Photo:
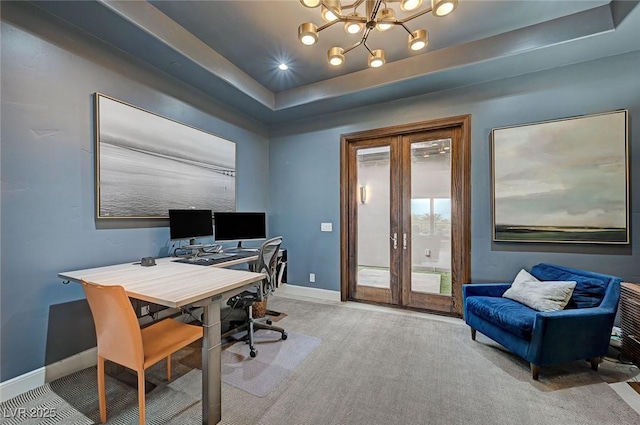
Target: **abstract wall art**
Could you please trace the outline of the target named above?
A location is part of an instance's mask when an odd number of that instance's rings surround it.
[[[499,242],[542,242],[608,244],[629,244],[628,110],[618,111],[494,129],[491,136],[492,167],[493,240]]]

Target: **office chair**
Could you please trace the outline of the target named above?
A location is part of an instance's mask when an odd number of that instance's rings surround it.
[[[97,374],[100,420],[103,424],[107,420],[106,405],[105,370],[105,359],[137,371],[138,381],[139,425],[145,425],[145,370],[163,359],[167,358],[167,380],[171,380],[171,354],[203,337],[202,327],[182,323],[172,319],[166,319],[141,329],[128,296],[122,286],[104,286],[82,281],[83,288],[92,313],[96,330],[98,355],[97,364]]]
[[[245,291],[229,299],[226,303],[233,309],[243,309],[246,313],[246,318],[241,321],[230,321],[232,328],[221,336],[224,338],[236,333],[246,330],[248,334],[241,339],[248,341],[250,349],[250,356],[255,358],[258,352],[254,345],[254,332],[261,329],[273,330],[281,333],[282,340],[287,340],[287,332],[282,328],[272,325],[272,321],[267,316],[260,318],[254,318],[252,308],[255,302],[262,301],[269,297],[277,286],[278,282],[278,272],[277,270],[279,249],[282,242],[282,237],[274,237],[264,242],[258,252],[258,260],[250,265],[250,270],[254,272],[264,273],[266,276],[262,283],[262,291],[257,290],[251,291]],[[240,326],[234,327],[235,324],[240,324]]]

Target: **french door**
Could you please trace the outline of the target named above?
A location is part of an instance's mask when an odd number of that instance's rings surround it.
[[[364,132],[343,136],[342,171],[342,298],[353,300],[400,306],[461,315],[461,284],[468,281],[470,252],[469,234],[470,224],[469,206],[470,198],[468,133],[469,116],[448,119]]]

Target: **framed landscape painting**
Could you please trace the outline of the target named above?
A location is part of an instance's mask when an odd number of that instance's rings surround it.
[[[236,211],[236,154],[235,143],[101,94],[95,93],[96,133],[96,218],[168,218],[168,209],[210,209],[214,211]]]
[[[629,224],[628,149],[628,110],[613,112],[493,129],[491,138],[492,166],[493,240],[499,242],[541,242],[607,244],[630,244]]]

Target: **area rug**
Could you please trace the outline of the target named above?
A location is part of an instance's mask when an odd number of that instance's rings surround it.
[[[281,381],[301,364],[310,353],[321,343],[321,339],[288,331],[287,340],[281,340],[279,332],[264,330],[255,333],[255,345],[258,351],[256,359],[250,357],[248,344],[242,341],[235,342],[225,346],[222,352],[222,361],[221,372],[223,382],[259,397],[263,397],[273,391]],[[201,354],[198,350],[180,360],[184,364],[192,367],[201,368]]]
[[[84,425],[95,423],[73,407],[51,389],[51,387],[48,383],[35,389],[31,390],[0,404],[0,408],[3,412],[0,416],[0,424],[7,425],[14,425],[19,424],[32,425],[49,424],[47,425],[65,424]]]
[[[222,378],[224,382],[234,386],[259,397],[263,397],[273,390],[287,375],[297,368],[312,351],[321,343],[320,338],[289,332],[287,340],[279,340],[279,332],[269,331],[263,331],[255,333],[255,343],[258,353],[257,358],[251,358],[249,354],[249,345],[243,342],[237,342],[222,352]]]

